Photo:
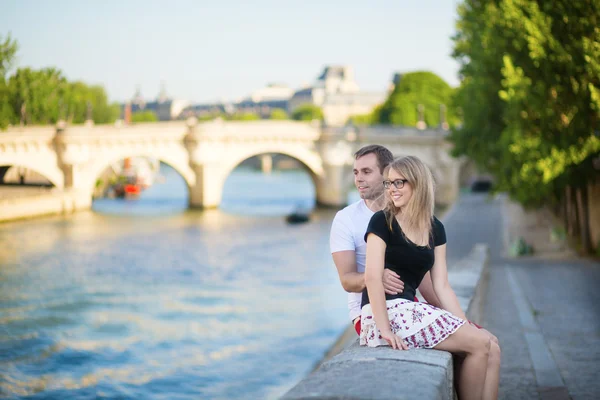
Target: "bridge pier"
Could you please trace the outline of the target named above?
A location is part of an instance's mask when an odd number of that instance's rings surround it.
[[[266,175],[271,174],[273,167],[273,156],[270,154],[264,154],[260,156],[261,170],[263,173],[268,174]]]
[[[345,133],[335,132],[325,132],[318,141],[318,147],[322,159],[323,173],[317,180],[317,204],[322,206],[331,207],[344,207],[347,203],[348,194],[351,183],[348,179],[350,169],[353,161],[352,154],[353,154],[352,143],[346,140]]]
[[[222,167],[215,163],[204,163],[202,164],[193,164],[192,169],[196,176],[196,185],[189,187],[189,206],[192,208],[214,208],[218,207],[221,201],[223,184],[222,171]]]
[[[317,179],[317,186],[316,190],[317,202],[319,206],[340,208],[347,205],[348,189],[348,183],[346,179],[348,175],[348,167],[344,165],[323,165],[324,175]]]

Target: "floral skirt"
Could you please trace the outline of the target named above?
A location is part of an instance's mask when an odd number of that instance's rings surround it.
[[[433,348],[467,322],[447,311],[440,309],[429,304],[402,299],[386,300],[388,315],[392,332],[404,339],[410,349],[421,348]],[[360,345],[365,345],[371,347],[384,346],[389,345],[386,340],[381,337],[380,332],[376,326],[370,303],[362,307]]]

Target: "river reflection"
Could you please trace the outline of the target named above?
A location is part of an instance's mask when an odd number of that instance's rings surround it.
[[[333,211],[317,211],[309,224],[287,225],[282,216],[297,207],[314,206],[314,186],[305,172],[281,172],[265,176],[249,170],[236,170],[225,184],[223,210],[187,211],[187,189],[181,178],[169,167],[161,166],[167,182],[152,187],[138,202],[95,200],[93,211],[67,216],[0,224],[0,396],[19,398],[117,398],[184,399],[277,398],[309,371],[347,325],[345,298],[328,250],[328,234]]]

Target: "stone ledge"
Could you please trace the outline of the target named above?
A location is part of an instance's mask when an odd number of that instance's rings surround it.
[[[342,399],[346,400],[363,399],[454,399],[454,394],[452,357],[450,353],[433,349],[400,351],[387,347],[369,348],[358,346],[358,340],[354,340],[352,344],[331,359],[322,364],[317,370],[301,381],[281,398],[285,400],[316,399]],[[468,255],[453,266],[449,273],[449,280],[459,299],[462,308],[467,310],[467,316],[474,322],[480,322],[480,312],[487,284],[489,253],[487,245],[477,244]]]

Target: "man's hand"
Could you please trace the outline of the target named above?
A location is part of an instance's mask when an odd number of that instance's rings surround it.
[[[383,278],[382,278],[384,289],[386,294],[392,295],[402,293],[404,288],[404,283],[397,274],[389,269],[385,268],[383,274]]]

